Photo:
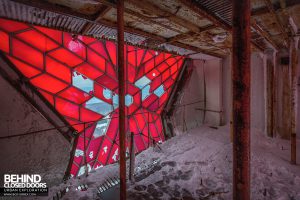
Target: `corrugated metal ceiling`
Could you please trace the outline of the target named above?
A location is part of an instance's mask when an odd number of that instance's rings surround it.
[[[215,25],[209,19],[192,9],[182,0],[127,0],[125,3],[125,41],[132,44],[147,46],[150,48],[159,48],[176,52],[180,54],[191,54],[197,52],[201,52],[217,56],[223,56],[228,54],[228,49],[231,45],[231,35],[229,31]],[[0,0],[0,16],[34,24],[53,28],[78,34],[89,35],[98,38],[106,38],[115,40],[117,35],[116,26],[116,6],[114,1],[106,0],[33,0]],[[265,0],[251,0],[254,13],[253,20],[256,20],[257,24],[269,34],[271,39],[277,44],[281,44],[282,41],[278,34],[282,33],[278,25],[276,25],[276,20],[266,9]],[[231,0],[193,0],[193,4],[227,26],[231,27],[232,4]],[[300,26],[299,18],[300,6],[298,0],[291,0],[286,3],[285,15],[286,13],[294,18],[295,24]],[[252,43],[258,46],[260,50],[268,47],[265,38],[260,36],[256,30],[252,28]],[[278,0],[272,0],[274,8],[284,23],[285,17],[281,11],[281,5]],[[222,43],[214,43],[213,36],[227,34],[227,38]]]

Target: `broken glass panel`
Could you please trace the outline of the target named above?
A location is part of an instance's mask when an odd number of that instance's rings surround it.
[[[164,92],[164,87],[165,86],[161,85],[156,89],[155,88],[154,94],[159,97],[160,97],[164,94],[165,90]]]
[[[108,118],[106,119],[100,120],[97,124],[95,130],[93,134],[94,137],[97,138],[106,134],[107,129],[109,125],[110,119],[109,119],[109,115],[107,116]]]
[[[94,97],[92,98],[86,102],[86,108],[91,110],[95,112],[105,116],[111,112],[113,111],[112,107],[113,106],[95,97]]]
[[[88,93],[92,92],[94,90],[93,81],[89,79],[81,74],[75,71],[74,70],[72,78],[72,82],[73,86],[77,87],[79,89],[84,91]]]

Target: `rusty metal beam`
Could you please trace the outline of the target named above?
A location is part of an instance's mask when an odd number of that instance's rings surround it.
[[[95,23],[92,23],[94,22],[98,22],[111,8],[111,7],[104,5],[103,7],[98,13],[95,17],[94,19],[93,22],[90,22],[86,22],[81,31],[80,30],[80,34],[85,35],[87,34],[90,29],[93,25]]]
[[[204,8],[197,4],[192,0],[180,0],[180,2],[194,12],[201,16],[206,18],[212,22],[213,24],[218,26],[222,28],[227,31],[232,32],[232,27],[217,16],[213,13],[210,12]],[[253,41],[252,40],[252,45],[257,49],[261,51],[263,51],[264,50]]]
[[[119,93],[119,135],[120,155],[120,200],[126,200],[126,144],[125,146],[126,140],[125,142],[126,138],[125,119],[126,121],[125,112],[125,79],[124,56],[124,0],[118,0],[117,3],[117,28],[118,36],[117,34],[118,53],[117,51],[118,59],[118,81],[119,85],[118,89]]]
[[[290,18],[290,15],[287,10],[286,3],[287,3],[286,0],[280,0],[280,6],[282,10],[281,11],[281,16],[284,21],[285,28],[289,30],[291,34],[291,35],[295,36],[296,34],[296,30],[294,30],[294,29],[290,24],[290,19],[292,19],[292,20],[294,19]]]
[[[250,49],[251,51],[250,44],[251,35],[250,28],[250,0],[233,0],[233,31],[232,38],[233,44],[232,51],[233,51],[232,55],[233,95],[233,109],[232,113],[233,119],[233,200],[250,200]]]
[[[216,57],[220,58],[224,58],[225,56],[214,52],[212,52],[219,49],[214,49],[210,51],[202,49],[197,47],[182,43],[178,42],[171,42],[173,43],[169,43],[175,46],[190,50],[197,52],[202,53]]]
[[[111,7],[109,6],[104,5],[104,7],[99,13],[96,17],[94,21],[96,22],[103,18],[105,14],[109,12],[111,9]]]
[[[277,51],[279,49],[278,45],[271,39],[270,34],[265,31],[259,26],[258,26],[256,21],[254,19],[251,24],[251,25],[255,30],[255,31],[268,41]]]
[[[262,8],[258,8],[251,10],[251,16],[258,16],[263,15],[269,13],[269,11],[268,7],[260,7]],[[285,8],[288,9],[300,3],[299,2],[298,0],[289,0],[287,1],[286,2]],[[276,12],[281,12],[282,10],[280,4],[276,3],[274,4],[272,4],[275,12],[278,13]]]
[[[227,24],[227,23],[223,21],[213,13],[209,12],[209,11],[202,7],[200,7],[200,5],[195,3],[195,1],[191,0],[180,0],[180,2],[194,12],[203,17],[208,19],[209,20],[214,24],[224,29],[225,30],[229,31],[231,30],[231,26]]]
[[[279,17],[277,13],[276,13],[272,3],[271,0],[264,0],[264,1],[268,8],[270,13],[271,13],[276,20],[277,23],[282,34],[283,40],[283,41],[287,43],[283,45],[287,47],[289,38],[288,34],[285,29],[285,27],[281,22]]]

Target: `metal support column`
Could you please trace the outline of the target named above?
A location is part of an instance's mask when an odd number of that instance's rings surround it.
[[[119,90],[118,88],[119,94],[119,134],[120,154],[120,200],[126,200],[126,151],[125,140],[126,136],[125,131],[125,81],[124,58],[124,0],[118,0],[117,3],[117,27],[118,33],[117,37],[118,47],[118,74]]]
[[[296,164],[296,151],[297,153],[296,144],[296,132],[297,112],[297,100],[298,102],[297,93],[297,59],[298,53],[297,55],[298,43],[298,37],[295,42],[294,39],[291,43],[291,49],[290,53],[291,61],[290,69],[291,81],[291,164],[297,165]]]
[[[132,182],[134,182],[134,177],[135,161],[135,149],[134,136],[134,132],[131,132],[130,137],[130,161],[129,176],[129,180]]]
[[[250,200],[250,41],[251,37],[250,32],[250,0],[233,0],[233,31],[232,38],[233,42],[232,49],[232,60],[233,98],[233,114],[232,112],[233,120],[233,200]]]

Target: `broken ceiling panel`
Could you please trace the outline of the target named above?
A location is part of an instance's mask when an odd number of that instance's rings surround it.
[[[130,27],[136,28],[137,29],[142,30],[146,32],[153,33],[160,36],[165,37],[171,36],[172,37],[176,35],[180,31],[176,32],[174,31],[166,28],[157,24],[152,23],[154,22],[149,21],[145,21],[145,20],[127,13],[125,13],[124,18],[125,24]],[[110,21],[116,22],[116,9],[112,9],[108,12],[107,12],[103,18],[104,19]],[[172,22],[171,24],[167,21],[165,21],[161,23],[164,24],[169,24],[167,25],[172,26],[173,29],[179,29],[179,26],[172,25]],[[179,30],[185,32],[188,31],[188,30],[182,27],[180,29],[182,30]]]
[[[172,22],[166,14],[162,13],[159,15],[154,14],[153,12],[149,12],[149,10],[141,8],[137,6],[130,2],[128,2],[125,4],[127,9],[132,10],[130,11],[135,12],[142,16],[143,20],[148,22],[152,21],[152,23],[156,23],[154,22],[161,23],[165,28],[169,28],[171,30],[176,31],[179,33],[183,33],[188,31],[189,30],[177,24]]]
[[[102,4],[97,1],[91,0],[84,0],[86,1],[78,0],[47,0],[48,2],[59,5],[68,7],[77,12],[79,12],[83,14],[92,15],[98,13],[102,6]]]

